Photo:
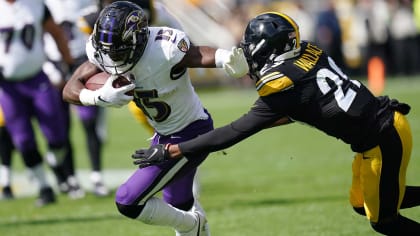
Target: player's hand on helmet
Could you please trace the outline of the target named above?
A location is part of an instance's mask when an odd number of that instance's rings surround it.
[[[159,164],[169,159],[170,155],[168,149],[170,145],[171,144],[156,144],[158,145],[154,145],[147,149],[142,149],[136,150],[132,157],[134,159],[133,163],[139,166],[139,168],[144,168],[153,165]]]
[[[229,59],[223,66],[223,68],[231,77],[236,78],[240,78],[247,74],[249,70],[248,64],[247,62],[242,48],[239,48],[233,47]]]
[[[218,49],[215,56],[216,62],[216,66],[218,67],[222,67],[226,73],[230,76],[234,78],[240,78],[244,76],[248,73],[249,69],[244,53],[242,48],[233,47],[231,51],[224,50],[222,49]]]
[[[105,107],[121,107],[129,103],[134,97],[126,94],[126,92],[133,90],[135,88],[135,84],[133,83],[117,88],[113,88],[113,82],[119,77],[116,75],[111,75],[100,89],[94,91],[90,90],[84,89],[80,92],[79,98],[82,104],[87,105],[95,105]]]

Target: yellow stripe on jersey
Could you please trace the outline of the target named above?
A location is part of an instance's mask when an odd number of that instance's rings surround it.
[[[4,127],[5,125],[5,121],[3,112],[0,106],[0,127]]]
[[[278,72],[273,72],[263,77],[257,82],[256,87],[257,91],[260,96],[267,96],[287,89],[293,86],[293,81],[288,77]]]

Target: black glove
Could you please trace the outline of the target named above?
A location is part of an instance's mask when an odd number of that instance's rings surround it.
[[[402,103],[395,99],[392,99],[390,103],[391,107],[395,110],[403,114],[403,115],[407,115],[410,111],[411,107],[407,104],[406,103]]]
[[[159,144],[152,146],[148,149],[142,149],[136,150],[132,157],[134,159],[133,163],[141,168],[147,167],[151,165],[155,165],[164,162],[170,158],[170,157],[168,149],[170,145],[171,144]]]

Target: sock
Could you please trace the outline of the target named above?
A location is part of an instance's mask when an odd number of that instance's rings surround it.
[[[201,187],[199,178],[198,174],[199,174],[198,168],[197,171],[194,177],[193,186],[193,194],[194,198],[198,199],[200,196]]]
[[[4,187],[6,186],[10,186],[11,184],[11,173],[10,166],[2,165],[0,165],[0,186]]]
[[[195,199],[194,204],[190,211],[193,212],[199,212],[203,215],[206,216],[206,214],[203,208],[200,203],[197,199]]]
[[[0,127],[0,159],[2,164],[4,165],[11,166],[12,160],[12,151],[14,150],[14,146],[9,133],[6,128],[7,127],[1,126]]]
[[[75,176],[71,175],[67,177],[67,182],[70,186],[75,187],[80,187],[79,184],[79,182]]]
[[[155,197],[151,197],[146,203],[138,219],[147,224],[153,225],[170,226],[174,228],[179,232],[186,232],[190,230],[195,226],[196,222],[195,215],[191,212],[182,211],[177,209],[166,203],[162,200]]]
[[[39,184],[41,189],[47,187],[49,187],[49,184],[48,184],[44,169],[43,168],[42,164],[38,164],[30,169],[30,170],[35,178],[36,178]]]
[[[48,164],[51,168],[54,173],[59,184],[67,181],[67,179],[71,174],[71,168],[65,161],[66,155],[68,151],[68,146],[65,146],[61,148],[50,148],[49,152],[48,150],[45,156]],[[68,160],[71,161],[72,163],[72,160]]]
[[[101,183],[103,179],[101,173],[98,171],[92,171],[90,177],[90,179],[93,184],[100,183]]]

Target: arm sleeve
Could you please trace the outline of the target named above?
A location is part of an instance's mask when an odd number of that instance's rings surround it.
[[[179,147],[181,151],[187,158],[197,153],[218,151],[232,146],[237,143],[249,137],[272,124],[273,123],[284,115],[277,112],[274,112],[259,98],[249,112],[238,119],[227,125],[216,129],[205,134],[201,135],[196,138],[179,144]]]

